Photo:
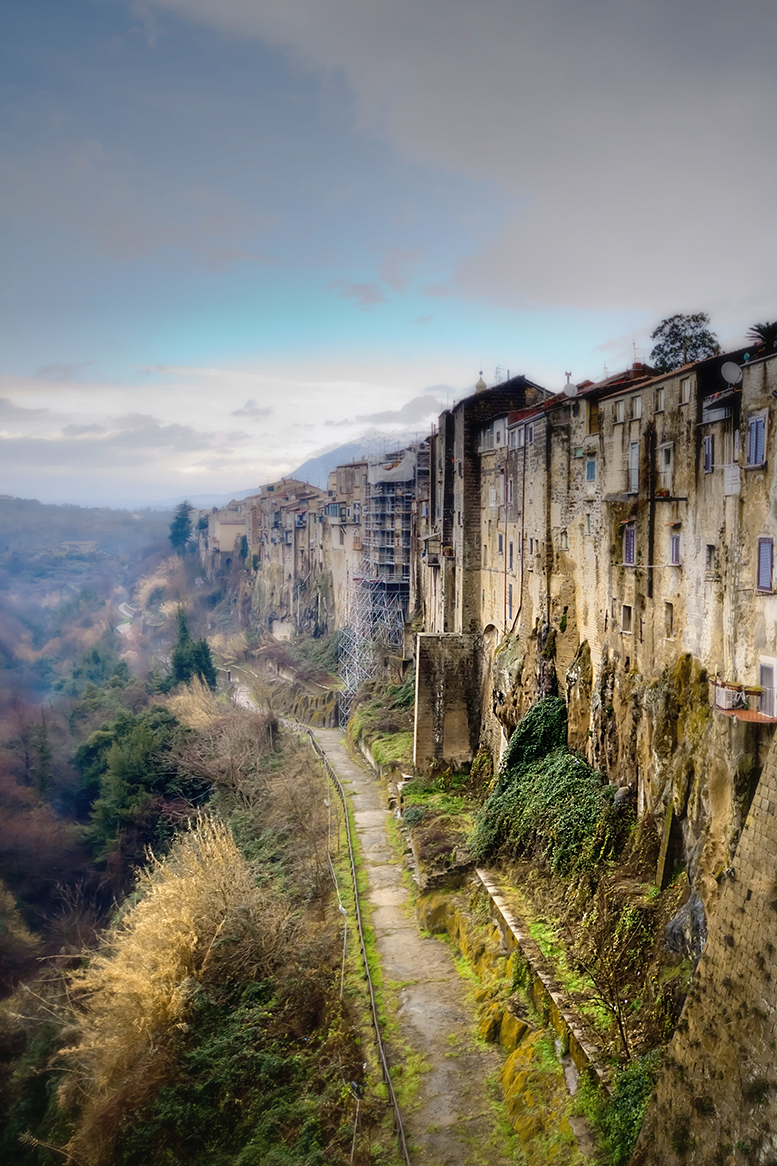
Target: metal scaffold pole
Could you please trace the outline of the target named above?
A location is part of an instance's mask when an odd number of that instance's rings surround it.
[[[400,597],[388,591],[383,580],[355,579],[351,590],[347,624],[341,637],[339,673],[343,684],[339,699],[339,721],[341,728],[345,728],[350,717],[355,699],[361,685],[376,674],[382,667],[381,659],[382,651],[393,653],[402,650],[404,618]]]

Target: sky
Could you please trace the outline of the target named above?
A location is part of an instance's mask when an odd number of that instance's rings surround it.
[[[247,489],[289,473],[304,460],[364,434],[425,433],[441,408],[470,392],[481,370],[487,383],[518,372],[553,390],[648,358],[655,324],[675,312],[707,311],[723,347],[737,347],[752,324],[777,318],[777,245],[772,223],[777,177],[773,140],[777,98],[777,5],[760,0],[533,0],[0,0],[0,493],[87,504],[133,505],[191,494]]]

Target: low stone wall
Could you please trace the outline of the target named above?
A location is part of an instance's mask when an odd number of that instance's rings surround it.
[[[609,1089],[609,1071],[594,1040],[549,973],[534,942],[506,903],[497,884],[487,872],[479,869],[475,874],[494,926],[490,941],[478,934],[478,927],[450,894],[435,892],[419,897],[419,923],[433,934],[447,933],[476,973],[482,977],[496,975],[511,982],[517,977],[536,1011],[556,1034],[562,1047],[568,1051],[577,1069],[593,1075],[603,1087]],[[481,1021],[483,1039],[496,1039],[510,1052],[518,1045],[520,1036],[511,1045],[513,1029],[507,1005],[493,1005]],[[506,1025],[506,1040],[502,1038],[502,1025]]]
[[[482,982],[474,995],[479,1008],[478,1034],[483,1040],[500,1045],[506,1054],[500,1073],[504,1102],[513,1130],[521,1142],[526,1166],[546,1166],[549,1161],[569,1161],[575,1147],[587,1157],[593,1150],[593,1134],[585,1118],[570,1115],[570,1095],[576,1091],[578,1074],[583,1071],[602,1082],[603,1070],[588,1039],[581,1037],[580,1025],[554,997],[522,947],[503,911],[480,877],[473,910],[467,910],[462,895],[436,891],[418,897],[419,924],[433,934],[447,934]],[[521,1015],[508,990],[516,980],[520,982],[545,1027],[535,1027],[529,1016]],[[547,1027],[556,1034],[556,1059],[548,1056]],[[490,915],[490,923],[484,927],[481,915]]]

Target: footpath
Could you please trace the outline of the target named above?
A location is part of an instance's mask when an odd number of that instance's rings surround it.
[[[474,1039],[475,1016],[465,980],[457,972],[450,948],[438,939],[420,934],[410,893],[403,884],[401,870],[388,836],[386,796],[377,778],[349,756],[340,730],[313,729],[313,733],[346,791],[352,807],[368,888],[366,893],[385,983],[398,991],[397,1037],[386,1041],[390,1064],[403,1075],[421,1068],[412,1101],[401,1110],[412,1166],[507,1166],[515,1161],[509,1142],[500,1134],[492,1102],[499,1095],[497,1086],[491,1094],[487,1080],[494,1079],[503,1061],[498,1052]]]

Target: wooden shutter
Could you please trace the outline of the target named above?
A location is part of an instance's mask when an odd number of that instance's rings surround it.
[[[773,557],[773,539],[758,539],[758,548],[757,589],[764,591],[771,591],[772,587]]]

